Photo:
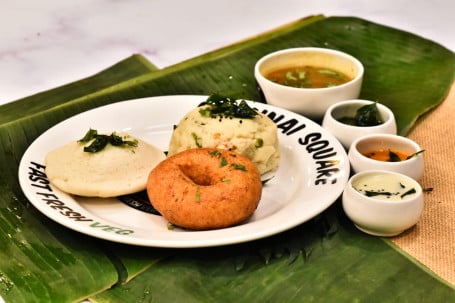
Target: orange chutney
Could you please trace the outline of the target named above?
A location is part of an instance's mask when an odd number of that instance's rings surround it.
[[[369,151],[361,154],[367,157],[375,160],[387,162],[397,162],[407,160],[412,154],[412,153],[391,149],[377,149],[375,150]]]
[[[278,69],[272,71],[265,75],[266,78],[276,83],[283,85],[299,88],[324,88],[343,84],[351,80],[348,76],[338,71],[332,69],[310,66],[307,65],[303,66],[297,66]]]

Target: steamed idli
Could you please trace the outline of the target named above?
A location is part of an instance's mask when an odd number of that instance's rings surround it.
[[[63,191],[75,195],[97,197],[111,197],[123,195],[145,190],[148,176],[151,170],[160,162],[165,159],[165,155],[160,149],[141,140],[124,133],[113,133],[124,142],[133,143],[116,146],[107,143],[100,151],[93,152],[83,151],[96,139],[91,139],[86,142],[74,141],[55,149],[48,153],[45,159],[46,174],[51,184]]]

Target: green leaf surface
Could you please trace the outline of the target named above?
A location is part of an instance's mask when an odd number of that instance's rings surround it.
[[[123,61],[91,78],[31,97],[19,102],[14,102],[0,107],[0,160],[2,171],[0,175],[0,295],[6,302],[76,302],[109,288],[119,281],[119,272],[106,250],[102,241],[73,232],[49,220],[31,206],[19,187],[17,173],[19,161],[28,145],[40,134],[49,127],[66,116],[65,104],[73,98],[80,98],[92,92],[112,86],[155,69],[138,55]],[[137,260],[134,262],[136,267],[145,268],[145,264],[151,264],[150,259],[142,263]],[[78,110],[86,109],[94,104],[87,104]],[[137,273],[132,266],[132,275]]]
[[[454,290],[444,283],[439,283],[418,266],[409,266],[409,260],[397,251],[391,249],[380,240],[361,234],[349,222],[343,221],[337,233],[323,237],[315,234],[316,241],[311,241],[311,250],[308,257],[301,253],[291,264],[287,258],[272,258],[265,266],[262,257],[258,254],[250,254],[248,260],[240,271],[235,268],[235,257],[253,247],[264,245],[264,241],[258,241],[249,245],[245,245],[180,252],[177,256],[160,261],[126,285],[114,288],[90,299],[96,303],[145,301],[201,303],[208,302],[291,302],[452,302],[455,298]],[[321,228],[313,222],[309,222],[291,231],[284,233],[274,240],[286,238],[288,243],[296,241],[296,246],[305,247],[303,235]],[[331,208],[327,212],[341,211],[339,205]]]
[[[108,289],[118,281],[117,272],[111,262],[99,248],[93,239],[74,233],[70,234],[59,226],[45,218],[29,205],[24,203],[25,199],[21,194],[15,195],[8,186],[1,186],[2,193],[9,192],[9,196],[0,195],[0,296],[7,302],[70,302],[84,299],[89,294],[95,294],[103,290]]]
[[[411,34],[356,18],[312,16],[261,35],[158,71],[140,55],[135,55],[94,76],[1,106],[0,111],[0,163],[3,170],[0,176],[0,295],[8,302],[72,302],[91,296],[98,302],[165,301],[186,296],[185,302],[233,301],[237,296],[255,301],[288,298],[290,302],[300,302],[304,299],[322,301],[349,301],[382,302],[408,294],[413,299],[434,297],[435,301],[455,301],[455,291],[386,241],[356,232],[348,222],[339,225],[337,221],[345,219],[342,212],[325,212],[322,220],[317,218],[288,232],[270,238],[241,245],[215,249],[181,250],[133,247],[110,243],[84,236],[53,223],[35,210],[27,201],[20,190],[17,178],[18,163],[27,146],[47,128],[77,113],[99,106],[129,99],[168,94],[211,94],[216,92],[253,100],[263,100],[253,75],[254,64],[260,57],[274,50],[291,47],[316,46],[338,49],[358,57],[365,65],[366,71],[361,97],[389,105],[395,113],[401,134],[406,134],[419,116],[436,106],[443,100],[454,80],[455,54],[439,45]],[[115,284],[112,291],[96,295]]]

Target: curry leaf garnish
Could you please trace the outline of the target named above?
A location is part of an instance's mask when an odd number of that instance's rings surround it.
[[[213,94],[207,98],[207,100],[199,105],[200,107],[203,106],[199,111],[202,116],[216,118],[214,117],[229,118],[237,118],[252,119],[259,113],[249,106],[245,100],[241,100],[240,102],[234,98],[228,97],[217,94]]]
[[[410,155],[405,159],[409,159],[415,157],[416,157],[425,151],[426,150],[419,150],[421,151],[417,151],[417,152]]]
[[[374,102],[374,103],[366,105],[363,106],[358,109],[356,113],[355,120],[357,126],[373,126],[381,124],[384,122],[378,110],[376,102]]]
[[[416,189],[414,188],[411,189],[400,195],[400,198],[404,198],[405,196],[410,195],[416,193]]]
[[[376,102],[365,105],[359,108],[354,116],[344,116],[337,119],[338,121],[348,125],[361,126],[373,126],[381,124],[384,122],[378,110]]]
[[[109,142],[108,136],[104,135],[97,135],[94,140],[90,145],[84,147],[84,152],[86,152],[95,153],[104,149]]]
[[[389,151],[389,157],[388,162],[400,162],[401,160],[401,158],[394,152],[390,150]]]
[[[93,140],[89,145],[84,147],[84,152],[94,153],[98,152],[102,150],[109,144],[113,146],[124,146],[124,145],[132,147],[137,147],[139,141],[135,139],[133,140],[125,140],[120,136],[119,136],[114,132],[109,135],[102,134],[98,134],[97,130],[89,129],[89,130],[82,139],[77,141],[84,143],[89,142]]]
[[[380,196],[378,195],[391,196],[392,194],[393,193],[382,191],[372,191],[366,190],[365,193],[366,196],[369,197]]]
[[[82,139],[78,140],[80,142],[88,142],[96,137],[98,133],[97,134],[97,130],[93,129],[90,128],[87,132]]]

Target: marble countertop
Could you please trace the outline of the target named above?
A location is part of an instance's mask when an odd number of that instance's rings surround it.
[[[127,1],[113,0],[43,1],[20,0],[3,2],[0,14],[0,105],[5,103],[89,76],[135,53],[142,54],[159,67],[165,67],[227,45],[310,15],[321,14],[328,16],[354,16],[411,32],[434,41],[455,51],[455,36],[451,30],[455,27],[455,3],[451,0],[386,0],[373,2],[360,0],[254,0],[250,1],[224,0],[213,1],[203,0],[182,1],[174,0],[137,0]]]

